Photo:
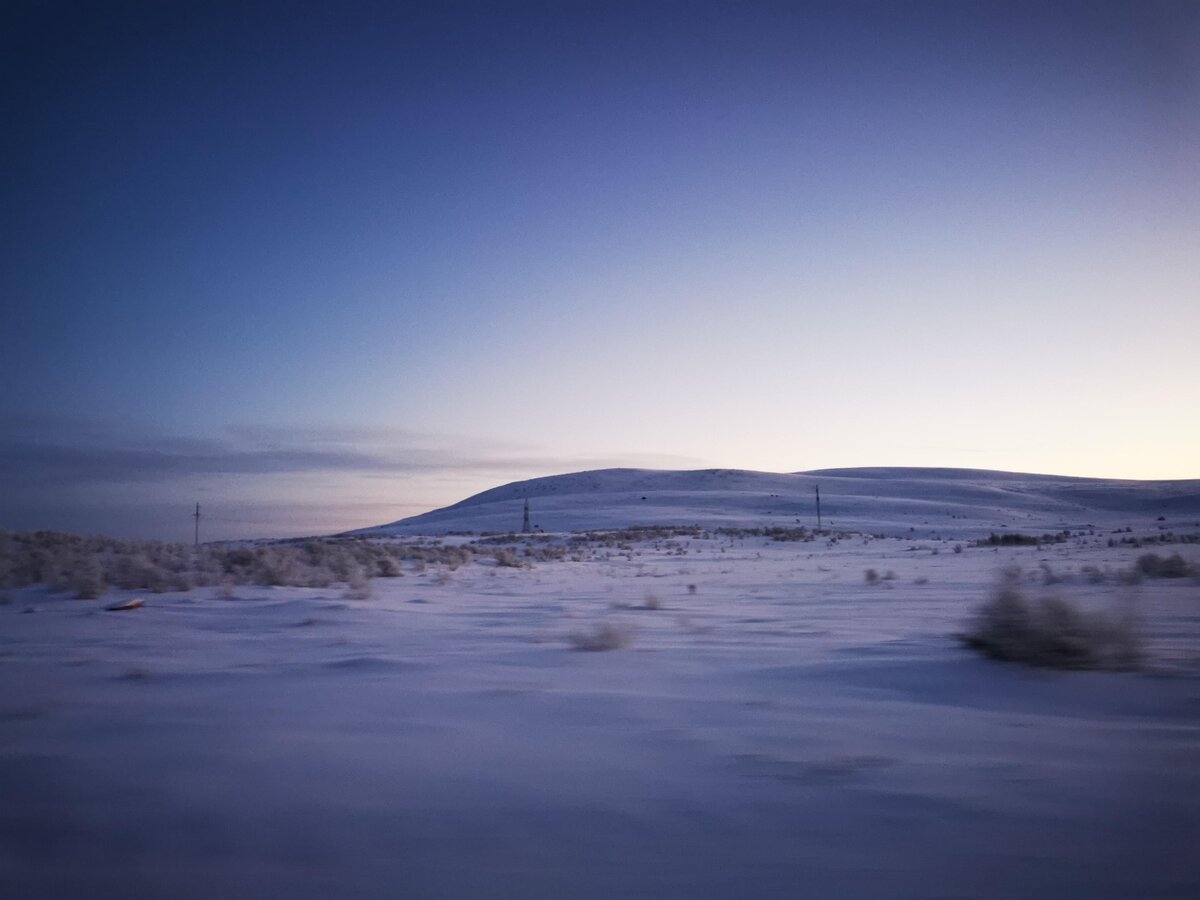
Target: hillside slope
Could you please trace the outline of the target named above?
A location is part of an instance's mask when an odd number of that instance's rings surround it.
[[[409,535],[457,532],[512,532],[521,528],[523,504],[528,500],[535,529],[554,532],[659,524],[744,527],[816,525],[815,492],[819,485],[825,527],[919,537],[967,538],[1005,531],[1038,533],[1071,529],[1158,525],[1177,528],[1200,528],[1200,480],[1130,481],[1012,473],[969,469],[863,468],[823,470],[784,474],[725,469],[687,470],[606,469],[542,477],[498,486],[438,510],[352,533]]]

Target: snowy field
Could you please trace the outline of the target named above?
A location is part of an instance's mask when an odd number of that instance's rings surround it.
[[[1107,546],[1112,533],[1099,530],[1056,545],[996,548],[910,537],[783,542],[716,535],[588,545],[563,558],[506,568],[483,556],[455,570],[435,565],[371,583],[371,597],[350,600],[344,588],[238,587],[230,599],[212,587],[159,595],[117,590],[90,601],[36,587],[8,591],[0,612],[0,896],[7,898],[989,898],[1194,898],[1200,896],[1200,586],[1194,578],[1121,581],[1143,549]],[[982,659],[954,639],[1011,561],[1025,567],[1029,593],[1054,592],[1088,606],[1134,610],[1146,633],[1150,669],[1139,674],[1047,671]],[[602,653],[577,650],[605,626],[619,647]],[[1200,564],[1200,544],[1153,548]],[[133,595],[146,597],[142,609],[109,613],[104,606]]]

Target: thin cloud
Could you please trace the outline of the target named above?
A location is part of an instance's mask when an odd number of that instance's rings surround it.
[[[445,435],[425,435],[405,431],[373,428],[233,426],[218,440],[165,435],[130,435],[91,421],[49,417],[6,417],[9,437],[0,443],[0,479],[24,484],[61,485],[144,483],[193,476],[232,475],[292,475],[310,473],[376,475],[385,477],[437,473],[504,473],[526,475],[620,466],[683,466],[697,463],[681,457],[620,456],[572,457],[542,455],[508,444],[460,437],[451,445]]]

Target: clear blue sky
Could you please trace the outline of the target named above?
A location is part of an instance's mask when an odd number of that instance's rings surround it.
[[[204,503],[212,537],[317,533],[393,520],[513,479],[607,465],[753,468],[777,471],[856,465],[964,466],[1134,478],[1200,478],[1200,3],[693,3],[17,3],[0,9],[3,113],[0,375],[0,527],[66,529],[174,539],[189,537],[191,503]]]

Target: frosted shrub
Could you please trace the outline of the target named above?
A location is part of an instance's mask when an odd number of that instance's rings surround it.
[[[381,577],[399,577],[403,576],[403,572],[397,560],[390,556],[384,556],[377,560],[377,575]]]
[[[156,566],[151,566],[146,571],[146,583],[144,587],[153,593],[165,593],[172,589],[169,574]]]
[[[193,578],[187,572],[179,572],[169,575],[169,587],[171,591],[182,592],[190,591],[195,585]]]
[[[1139,668],[1143,658],[1140,637],[1132,617],[1101,612],[1089,612],[1064,599],[1056,597],[1029,598],[1022,592],[1023,576],[1020,568],[1012,567],[1003,572],[994,594],[980,609],[974,627],[962,638],[967,645],[992,659],[1020,662],[1033,666],[1068,669],[1131,670]]]
[[[460,546],[458,547],[448,547],[440,548],[440,557],[439,561],[444,562],[452,571],[463,565],[470,563],[473,558],[473,552],[467,547]]]
[[[129,554],[122,554],[113,558],[109,566],[108,581],[120,588],[128,590],[147,590],[157,593],[164,593],[171,588],[169,574],[140,552]]]
[[[314,588],[324,588],[330,586],[336,580],[333,573],[329,569],[322,567],[313,567],[311,566],[304,569],[302,574],[294,584],[297,586],[302,586]]]
[[[70,588],[78,599],[96,599],[103,595],[107,588],[100,565],[95,559],[88,560],[75,571],[71,579]]]
[[[348,553],[343,547],[330,547],[325,555],[326,565],[336,580],[349,580],[353,574],[359,572],[359,568],[352,554]]]
[[[181,591],[200,586],[255,584],[320,588],[355,579],[402,576],[403,562],[411,560],[416,571],[423,571],[427,563],[454,569],[473,561],[474,553],[470,547],[384,542],[354,538],[307,539],[257,543],[209,544],[198,547],[152,541],[135,541],[47,532],[15,533],[0,531],[0,587],[18,587],[45,582],[56,590],[90,593],[99,588],[82,584],[95,581],[127,590]],[[512,550],[496,551],[498,565],[523,565]]]
[[[344,596],[349,599],[360,600],[370,599],[373,593],[371,583],[360,570],[352,572],[347,580],[347,586]]]
[[[251,579],[256,583],[265,585],[278,586],[292,585],[296,583],[296,576],[294,560],[291,554],[281,553],[273,548],[262,548],[257,555],[257,559]]]

